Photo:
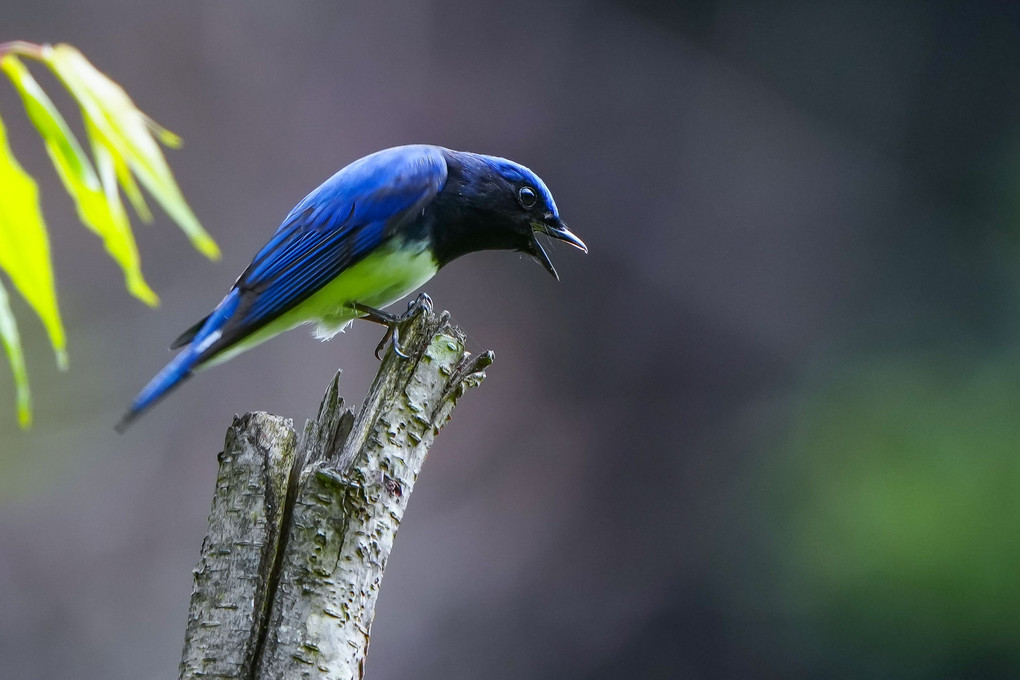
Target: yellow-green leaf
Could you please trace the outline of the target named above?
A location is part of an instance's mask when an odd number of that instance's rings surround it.
[[[128,165],[118,156],[114,156],[114,162],[116,170],[116,175],[121,187],[141,219],[145,222],[150,222],[154,219]]]
[[[44,324],[57,358],[58,365],[63,369],[67,366],[66,339],[57,304],[48,238],[39,203],[37,187],[33,179],[21,168],[8,145],[5,127],[0,120],[0,225],[0,268],[6,271],[15,287],[34,309]]]
[[[122,159],[146,188],[185,232],[199,251],[211,258],[219,258],[219,250],[214,241],[202,227],[184,199],[153,135],[172,145],[180,139],[154,123],[138,109],[124,90],[97,69],[74,47],[64,44],[44,47],[43,57],[77,101],[86,119],[94,126],[98,136],[114,158]]]
[[[146,124],[154,135],[155,134],[159,141],[170,148],[179,149],[183,144],[182,138],[164,127],[142,112]]]
[[[131,293],[149,305],[158,304],[158,298],[145,281],[140,268],[140,259],[127,216],[123,209],[114,181],[112,196],[107,186],[101,184],[89,160],[61,115],[25,67],[16,57],[9,56],[0,61],[0,66],[16,86],[30,119],[42,137],[48,153],[66,190],[75,202],[78,214],[83,223],[102,238],[106,249],[123,270],[126,286]]]
[[[13,314],[10,308],[6,290],[0,281],[0,341],[3,345],[8,358],[15,384],[19,425],[23,428],[29,427],[31,423],[31,399],[24,358],[17,327]]]
[[[138,251],[131,231],[127,215],[119,196],[114,157],[98,137],[96,131],[89,121],[86,121],[86,132],[90,139],[105,197],[103,204],[111,216],[111,226],[115,231],[115,237],[108,244],[111,255],[120,262],[127,262],[132,266],[124,268],[126,285],[131,293],[148,304],[154,306],[158,304],[158,298],[141,276]]]

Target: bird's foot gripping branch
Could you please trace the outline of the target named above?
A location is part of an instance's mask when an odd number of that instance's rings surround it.
[[[404,358],[408,358],[407,354],[402,350],[399,344],[399,327],[404,323],[419,314],[430,314],[433,309],[433,303],[429,295],[425,293],[421,293],[414,299],[409,302],[406,312],[400,315],[395,315],[364,305],[355,303],[354,307],[360,313],[364,314],[363,319],[387,326],[387,331],[375,349],[375,357],[380,359],[380,352],[385,350],[388,344],[392,346],[394,353]]]
[[[408,359],[389,351],[358,414],[346,408],[339,394],[339,374],[332,380],[316,417],[297,435],[290,420],[259,412],[236,418],[227,434],[200,562],[197,566],[179,677],[256,680],[299,677],[361,678],[381,579],[396,533],[429,447],[465,391],[481,382],[492,359],[491,351],[474,357],[464,350],[464,335],[444,314],[416,314],[401,330],[401,345]]]

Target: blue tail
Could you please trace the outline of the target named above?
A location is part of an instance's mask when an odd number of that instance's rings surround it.
[[[236,289],[230,292],[209,316],[190,342],[147,384],[135,398],[127,411],[114,428],[117,432],[122,433],[140,416],[192,375],[195,368],[210,357],[208,350],[221,337],[221,329],[237,309],[239,294]]]

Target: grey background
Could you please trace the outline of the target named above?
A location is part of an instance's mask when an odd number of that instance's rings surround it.
[[[541,174],[591,255],[555,248],[561,284],[517,254],[484,253],[453,263],[424,288],[470,333],[470,348],[497,352],[485,386],[462,404],[432,451],[393,553],[373,628],[368,677],[470,678],[1016,677],[1020,672],[1016,540],[1015,389],[1017,334],[1016,224],[1020,178],[1020,15],[1004,3],[541,2],[42,2],[5,2],[0,38],[72,43],[127,89],[141,108],[186,140],[168,159],[195,212],[225,251],[221,263],[204,261],[160,212],[154,225],[136,225],[145,271],[163,301],[156,312],[129,298],[97,239],[80,227],[9,84],[0,85],[0,110],[20,160],[40,181],[71,352],[71,372],[57,373],[38,323],[16,302],[35,396],[35,428],[18,431],[6,366],[0,375],[0,678],[176,678],[188,598],[225,429],[234,413],[264,409],[301,421],[312,413],[333,370],[344,369],[344,395],[357,402],[376,368],[377,328],[363,323],[325,346],[298,330],[196,378],[121,437],[111,427],[137,389],[167,361],[167,343],[214,305],[294,203],[339,167],[378,148],[422,141],[513,158]],[[946,425],[934,443],[948,469],[920,454],[896,474],[880,466],[914,439]],[[806,480],[841,480],[860,452],[859,506]],[[987,446],[953,415],[973,405],[978,432],[1006,428]],[[51,76],[32,68],[77,126],[76,116]],[[892,558],[868,542],[890,526]],[[877,512],[852,543],[839,531]],[[943,468],[943,486],[910,486]],[[950,403],[941,417],[916,395]],[[944,558],[947,532],[967,537]],[[985,374],[994,388],[960,388]],[[891,421],[869,426],[873,405]]]

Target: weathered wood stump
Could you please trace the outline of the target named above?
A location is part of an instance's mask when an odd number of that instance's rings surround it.
[[[315,420],[307,422],[299,437],[289,419],[255,412],[236,418],[227,433],[205,539],[195,575],[180,671],[181,679],[224,678],[243,680],[280,680],[294,678],[354,679],[363,677],[375,604],[392,543],[430,446],[464,391],[479,384],[493,358],[490,351],[475,357],[464,350],[464,335],[444,314],[419,314],[401,328],[400,338],[408,360],[388,352],[358,414],[346,409],[339,395],[339,373],[332,379]]]

